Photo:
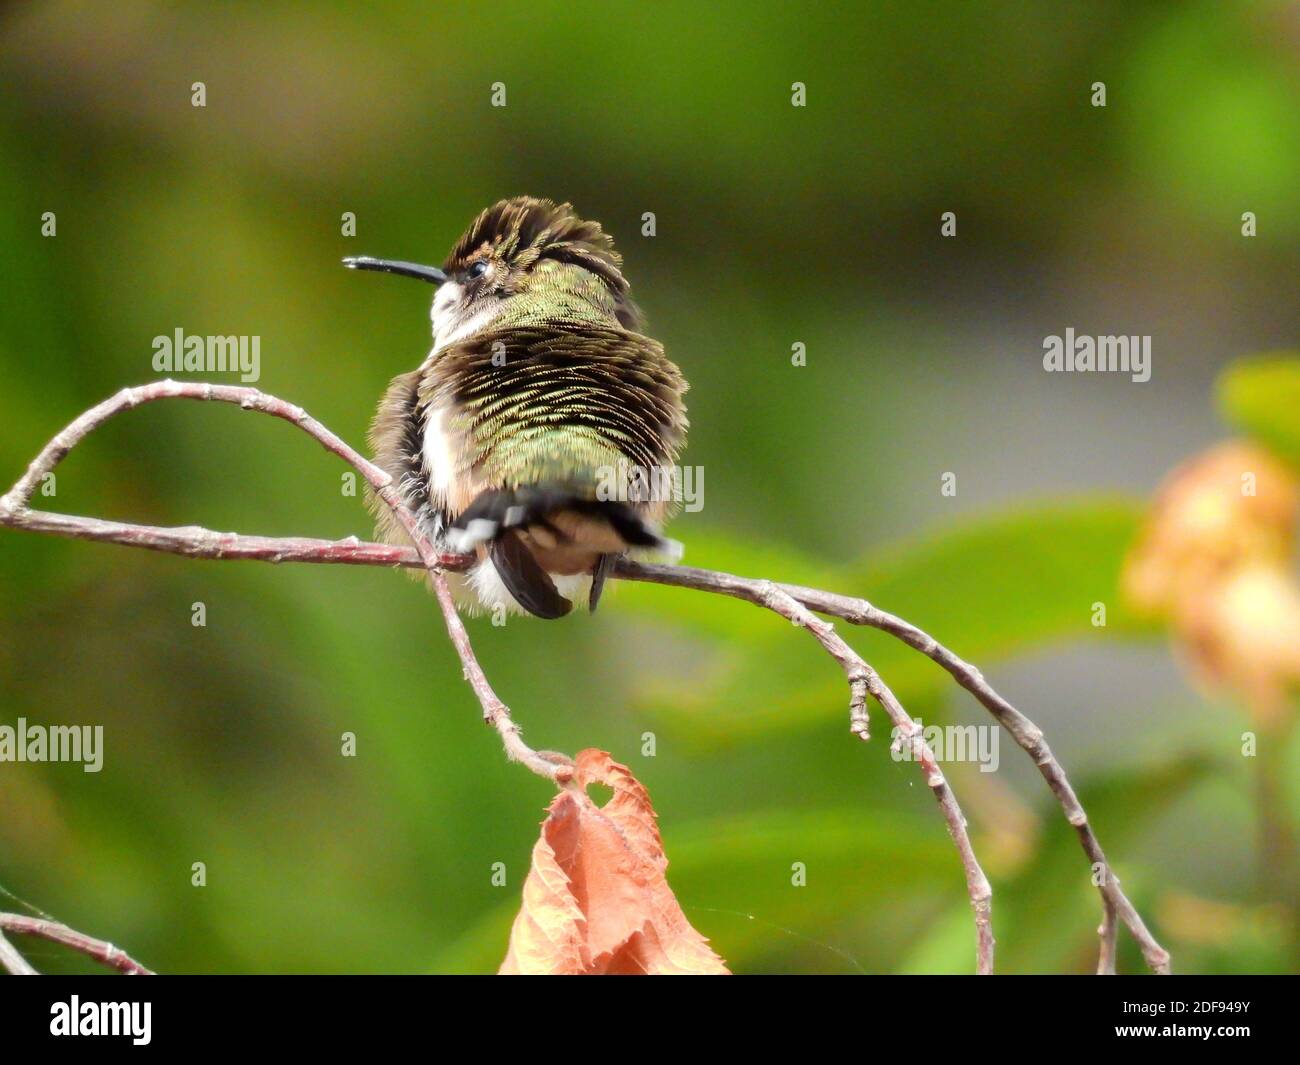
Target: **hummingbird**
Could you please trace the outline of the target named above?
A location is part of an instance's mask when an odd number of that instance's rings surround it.
[[[368,437],[376,461],[391,477],[425,533],[441,549],[475,557],[467,574],[449,576],[459,602],[473,609],[559,618],[584,601],[594,612],[613,562],[626,551],[680,554],[680,546],[662,536],[661,527],[673,510],[675,473],[688,426],[683,397],[689,385],[659,343],[642,333],[643,321],[622,271],[622,258],[599,223],[579,218],[570,204],[519,196],[490,205],[473,220],[441,267],[366,257],[345,258],[345,266],[414,278],[436,286],[431,309],[432,349],[417,369],[394,377],[380,403]],[[409,544],[409,536],[385,505],[371,494],[379,539]]]

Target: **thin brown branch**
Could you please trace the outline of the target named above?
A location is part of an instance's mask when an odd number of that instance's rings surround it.
[[[415,548],[363,541],[354,536],[335,541],[301,537],[270,537],[210,530],[199,526],[163,527],[125,523],[35,510],[5,511],[6,497],[0,499],[0,525],[75,539],[116,544],[191,558],[217,560],[243,559],[274,563],[291,562],[324,564],[398,566],[424,570],[425,565]],[[438,553],[439,567],[450,572],[464,569],[470,560],[462,555]]]
[[[127,389],[79,417],[49,444],[7,496],[0,497],[0,525],[61,536],[133,546],[195,558],[392,566],[430,569],[448,628],[487,721],[498,730],[509,754],[543,776],[563,777],[563,764],[523,746],[509,712],[492,691],[479,668],[440,572],[465,569],[468,558],[437,553],[420,531],[386,476],[300,409],[248,388],[162,382],[137,389]],[[194,527],[162,528],[33,511],[27,505],[42,479],[82,438],[113,414],[151,400],[174,397],[232,402],[278,416],[298,425],[361,472],[412,533],[416,549],[362,542],[353,537],[337,541],[249,536]],[[1102,953],[1098,968],[1113,964],[1113,933],[1116,915],[1136,938],[1150,967],[1158,973],[1169,973],[1169,955],[1153,937],[1119,885],[1069,781],[1037,727],[990,686],[977,668],[958,657],[922,630],[862,599],[805,587],[687,567],[654,565],[621,559],[612,574],[619,578],[727,595],[773,609],[763,598],[769,586],[808,610],[886,632],[934,660],[991,713],[1038,766],[1093,866],[1103,871],[1098,884],[1103,902]],[[865,699],[852,675],[851,729],[865,739],[867,732]],[[963,853],[969,887],[971,866]],[[982,893],[972,889],[973,904]]]
[[[0,913],[0,929],[17,934],[34,936],[62,944],[122,973],[130,975],[155,975],[152,971],[112,944],[77,931],[57,921],[11,913]],[[20,957],[30,974],[37,972]]]

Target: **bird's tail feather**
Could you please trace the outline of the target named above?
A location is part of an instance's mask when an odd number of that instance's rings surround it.
[[[523,609],[541,618],[557,618],[568,613],[573,605],[556,590],[555,584],[530,547],[540,541],[561,549],[590,547],[594,571],[590,606],[593,611],[613,556],[630,547],[672,552],[678,545],[665,538],[651,522],[627,503],[595,499],[565,486],[527,486],[514,489],[496,489],[483,492],[448,525],[443,538],[451,550],[468,555],[485,547],[506,588]],[[585,533],[593,530],[605,530],[589,541]]]

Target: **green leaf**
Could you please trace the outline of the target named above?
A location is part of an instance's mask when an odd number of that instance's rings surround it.
[[[1217,385],[1219,404],[1227,421],[1267,446],[1292,465],[1300,468],[1300,359],[1295,353],[1279,352],[1237,361],[1222,374]]]
[[[883,551],[830,579],[829,590],[859,595],[926,630],[955,653],[981,666],[1068,639],[1095,641],[1147,631],[1122,606],[1117,586],[1123,558],[1144,511],[1141,501],[1111,497],[1052,503],[956,524],[926,539]],[[846,715],[847,695],[843,675],[807,634],[770,614],[758,627],[718,647],[712,668],[683,676],[665,676],[643,692],[648,705],[695,742],[719,742]],[[931,697],[952,681],[938,666],[896,639],[839,622],[836,627],[871,663],[906,704]],[[779,559],[773,558],[767,571],[748,575],[787,579]],[[1106,606],[1106,625],[1093,625],[1094,603]],[[726,552],[718,551],[718,566],[727,566]]]

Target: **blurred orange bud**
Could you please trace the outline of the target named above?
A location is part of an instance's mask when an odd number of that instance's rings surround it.
[[[1300,684],[1300,593],[1292,564],[1300,490],[1295,475],[1268,452],[1247,442],[1227,442],[1188,461],[1173,472],[1159,492],[1143,530],[1125,562],[1121,588],[1129,602],[1141,612],[1166,618],[1200,678],[1214,686],[1227,686],[1243,698],[1261,724],[1274,723],[1286,712],[1288,689]]]
[[[1197,612],[1180,619],[1179,634],[1186,643],[1195,667],[1211,685],[1229,687],[1243,698],[1263,726],[1277,725],[1286,715],[1289,691],[1300,688],[1300,590],[1290,569],[1274,563],[1247,563],[1226,573],[1224,579],[1208,587]]]
[[[1299,492],[1294,474],[1268,452],[1245,442],[1229,442],[1213,448],[1178,467],[1162,486],[1138,543],[1127,559],[1123,580],[1124,593],[1141,611],[1167,616],[1176,610],[1180,597],[1198,594],[1199,586],[1247,560],[1288,561],[1293,546]]]

